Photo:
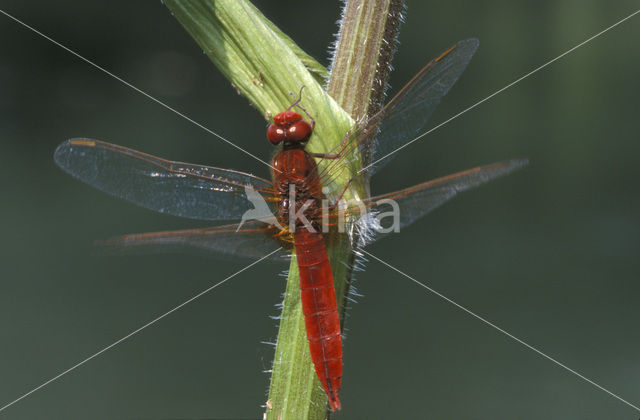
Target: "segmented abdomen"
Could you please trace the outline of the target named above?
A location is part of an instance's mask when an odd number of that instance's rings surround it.
[[[318,377],[329,398],[329,404],[333,410],[340,409],[339,392],[342,374],[342,347],[340,325],[333,279],[331,269],[323,239],[322,234],[317,232],[310,232],[303,228],[299,228],[295,233],[294,239],[300,276],[301,301],[304,315],[311,356]]]

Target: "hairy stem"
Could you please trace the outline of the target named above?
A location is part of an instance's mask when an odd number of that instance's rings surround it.
[[[403,18],[404,4],[403,0],[379,0],[373,1],[353,0],[347,2],[343,14],[339,36],[337,40],[327,92],[335,99],[338,104],[356,120],[360,120],[376,113],[381,107],[387,86],[387,81],[391,66],[391,61],[396,48],[398,31]]]
[[[215,65],[267,120],[290,104],[290,92],[299,92],[300,86],[305,85],[304,106],[316,118],[317,126],[306,150],[313,152],[326,152],[338,145],[355,120],[363,119],[377,111],[382,101],[403,7],[401,0],[350,0],[345,6],[328,85],[328,93],[321,87],[327,71],[267,19],[247,0],[164,0],[165,4]],[[311,363],[300,299],[298,268],[294,257],[289,272],[275,354],[266,414],[268,419],[327,419],[327,401]],[[328,237],[327,244],[342,319],[344,323],[344,300],[348,293],[354,256],[348,234],[338,234]],[[342,191],[361,164],[356,158],[351,164],[328,180],[334,191]],[[352,183],[350,188],[362,198],[369,188],[360,181]],[[348,191],[344,199],[352,199],[354,194]]]
[[[402,20],[403,2],[399,0],[349,0],[345,6],[328,85],[328,94],[356,120],[364,119],[379,110],[382,103],[399,26]],[[275,355],[267,411],[267,419],[327,419],[327,399],[316,376],[310,357],[300,301],[299,276],[295,257],[290,268]],[[342,323],[344,325],[346,302],[352,273],[351,269],[355,256],[348,234],[337,234],[328,241],[328,248]],[[368,190],[368,186],[360,185],[360,189]]]

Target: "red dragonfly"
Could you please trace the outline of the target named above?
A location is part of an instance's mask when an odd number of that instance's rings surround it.
[[[357,159],[361,162],[360,181],[367,185],[371,175],[390,160],[390,153],[406,144],[422,131],[433,111],[467,66],[478,45],[477,39],[469,39],[456,44],[426,65],[383,109],[363,124],[359,124],[347,135],[337,153],[309,154],[304,147],[312,136],[315,122],[300,104],[300,97],[285,111],[276,115],[267,132],[267,138],[273,145],[283,145],[272,161],[272,181],[246,173],[213,167],[170,161],[106,142],[87,139],[71,139],[58,146],[54,158],[60,167],[81,180],[103,191],[152,210],[183,217],[211,221],[242,219],[241,223],[196,229],[127,235],[102,242],[103,246],[113,250],[168,251],[176,248],[211,251],[243,257],[260,258],[275,250],[274,244],[294,250],[299,268],[302,305],[311,355],[317,375],[327,395],[331,410],[340,409],[339,393],[342,377],[342,339],[333,278],[325,244],[337,225],[339,217],[347,217],[360,234],[352,236],[359,246],[376,239],[376,234],[383,229],[378,218],[391,199],[397,206],[396,227],[403,228],[455,196],[458,192],[474,187],[526,165],[525,160],[511,160],[471,169],[380,196],[359,198],[356,203],[341,200],[346,189],[327,199],[322,187],[331,183],[332,177]],[[301,109],[310,121],[305,120],[300,113],[293,111],[294,106]]]

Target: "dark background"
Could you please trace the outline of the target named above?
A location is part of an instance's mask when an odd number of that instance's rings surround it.
[[[640,262],[639,126],[640,16],[636,16],[423,139],[398,155],[371,183],[375,193],[390,191],[473,166],[514,157],[529,157],[531,167],[461,196],[402,233],[369,247],[371,252],[631,402],[640,405]],[[154,213],[108,196],[69,177],[52,163],[54,148],[67,138],[81,136],[101,139],[172,159],[232,168],[267,176],[263,166],[30,31],[0,15],[0,152],[2,249],[0,255],[0,407],[246,265],[185,255],[108,258],[92,256],[91,241],[119,234],[203,225]],[[638,419],[635,410],[375,262],[357,276],[357,290],[366,295],[351,307],[345,346],[344,409],[336,418],[531,419]],[[276,340],[275,306],[285,286],[281,265],[261,264],[2,412],[0,419],[79,419],[260,418],[267,390],[273,348],[260,342]],[[264,137],[265,121],[233,89],[160,2],[3,1],[1,8],[257,155],[267,159],[272,151]],[[410,1],[390,82],[395,92],[430,59],[459,39],[476,36],[482,44],[472,63],[431,120],[434,126],[638,9],[636,1],[514,1],[486,2],[454,0],[446,2]],[[326,65],[341,6],[336,2],[262,1],[256,4],[308,52]]]

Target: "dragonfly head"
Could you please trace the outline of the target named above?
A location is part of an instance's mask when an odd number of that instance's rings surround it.
[[[267,130],[267,138],[274,146],[284,141],[287,144],[293,144],[306,142],[312,134],[313,128],[311,124],[301,118],[303,117],[298,113],[290,110],[287,110],[274,116],[274,123],[269,126]]]
[[[309,140],[315,126],[315,120],[300,104],[302,97],[303,84],[297,97],[293,94],[295,99],[291,105],[284,111],[275,115],[273,124],[268,127],[267,134],[268,139],[274,146],[284,141],[284,146],[291,146],[304,143]],[[294,106],[300,108],[310,119],[311,123],[305,121],[299,113],[291,110]]]

